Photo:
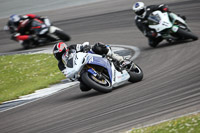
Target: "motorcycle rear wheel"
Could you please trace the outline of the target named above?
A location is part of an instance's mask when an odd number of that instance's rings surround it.
[[[99,83],[96,81],[94,79],[90,73],[86,72],[84,72],[81,77],[82,82],[88,86],[89,86],[99,92],[103,93],[107,93],[112,91],[112,86],[110,82],[111,81],[106,80],[107,84],[103,85],[104,84]]]
[[[35,46],[33,41],[31,40],[25,40],[22,44],[23,48],[25,49],[29,49]]]
[[[30,48],[29,44],[27,43],[23,43],[22,45],[25,50],[26,48],[26,50]]]

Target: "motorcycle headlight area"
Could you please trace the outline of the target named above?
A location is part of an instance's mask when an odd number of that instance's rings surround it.
[[[156,25],[160,23],[161,18],[157,15],[151,15],[148,17],[148,21],[150,25]]]

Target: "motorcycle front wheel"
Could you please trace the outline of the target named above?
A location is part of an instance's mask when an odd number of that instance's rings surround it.
[[[135,66],[129,71],[129,75],[130,75],[129,81],[133,83],[141,81],[143,78],[143,72],[141,68],[137,65],[135,63]]]
[[[71,39],[71,37],[67,34],[64,32],[60,30],[56,30],[55,33],[56,36],[60,38],[59,39],[63,40],[64,41],[70,41]]]
[[[179,28],[176,34],[182,38],[187,39],[191,39],[195,41],[196,40],[198,40],[198,37],[191,32],[184,30],[180,28]]]
[[[88,86],[82,82],[81,81],[79,86],[81,91],[85,92],[91,90],[91,87]]]
[[[112,91],[112,86],[110,81],[105,78],[100,80],[96,78],[96,77],[91,74],[87,72],[84,72],[81,76],[82,83],[83,82],[88,86],[94,89],[99,92],[103,93],[107,93]]]

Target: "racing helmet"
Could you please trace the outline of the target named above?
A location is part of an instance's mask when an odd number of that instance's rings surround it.
[[[19,15],[13,14],[15,15],[11,15],[9,18],[9,20],[13,25],[18,26],[21,19],[21,16]]]
[[[56,43],[54,46],[53,51],[54,57],[58,60],[62,60],[62,57],[63,55],[68,56],[68,51],[69,51],[66,44],[63,42],[58,42],[60,43]]]
[[[136,2],[133,6],[132,8],[136,15],[142,16],[144,14],[145,10],[145,4],[142,2]]]

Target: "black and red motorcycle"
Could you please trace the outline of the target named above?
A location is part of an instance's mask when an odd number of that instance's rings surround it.
[[[55,26],[53,26],[47,18],[42,21],[42,20],[35,18],[36,19],[28,20],[28,19],[26,20],[30,22],[28,22],[30,26],[29,27],[25,32],[24,34],[27,35],[31,35],[32,37],[32,39],[30,39],[23,41],[22,46],[26,49],[40,45],[46,44],[58,41],[60,40],[64,41],[68,41],[72,38],[61,29]],[[9,31],[9,26],[8,29]]]

